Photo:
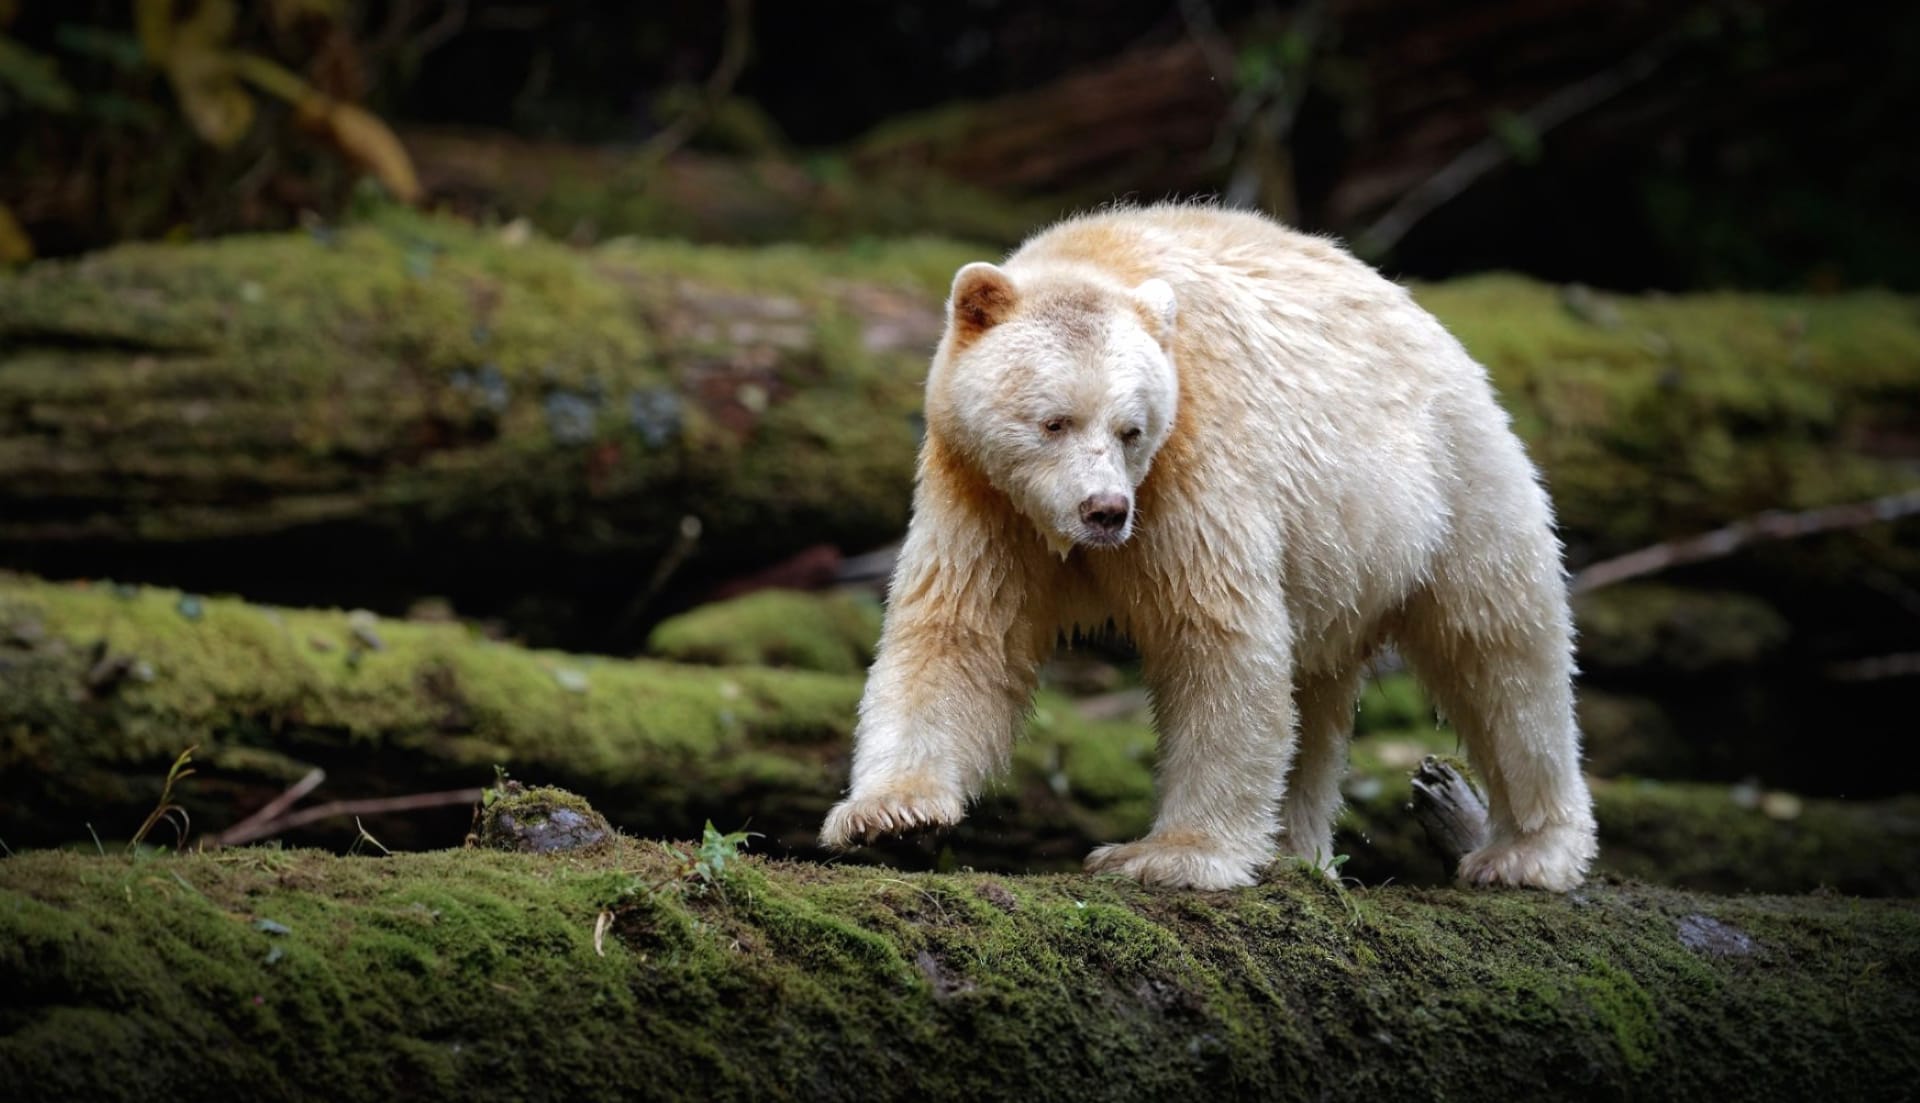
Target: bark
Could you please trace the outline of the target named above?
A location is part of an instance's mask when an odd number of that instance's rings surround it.
[[[0,839],[13,847],[128,837],[158,804],[175,757],[192,745],[194,773],[170,794],[192,819],[187,840],[273,837],[338,848],[356,844],[358,824],[393,850],[451,845],[468,830],[473,789],[492,782],[496,765],[529,782],[560,784],[588,796],[621,829],[645,836],[687,837],[707,822],[759,831],[769,852],[817,856],[814,831],[843,786],[860,678],[798,670],[614,660],[529,650],[481,637],[461,625],[392,621],[356,614],[287,610],[147,588],[51,585],[14,577],[0,583]],[[1808,891],[1821,886],[1866,895],[1920,895],[1920,872],[1892,840],[1920,831],[1920,801],[1807,801],[1716,786],[1597,782],[1603,868],[1654,881],[1722,891]],[[1046,691],[1006,776],[951,834],[897,842],[857,856],[903,866],[1028,871],[1074,869],[1093,846],[1144,834],[1152,814],[1154,735],[1143,720],[1085,720],[1071,699]],[[1341,871],[1370,883],[1445,884],[1452,868],[1432,857],[1408,811],[1409,772],[1422,755],[1452,748],[1452,735],[1431,730],[1365,736],[1355,743],[1349,814],[1336,848],[1353,859]],[[665,654],[703,656],[721,626],[744,640],[755,617],[774,645],[725,652],[730,660],[839,663],[871,646],[871,610],[855,601],[800,602],[757,595],[669,622],[655,636]],[[178,845],[164,822],[148,840]]]
[[[593,856],[454,851],[381,858],[256,849],[174,857],[33,853],[0,862],[0,1077],[29,1098],[408,1098],[423,1094],[528,1098],[1086,1098],[1158,1099],[1196,1091],[1275,1099],[1481,1098],[1905,1099],[1920,1071],[1920,916],[1909,902],[1698,896],[1608,881],[1564,897],[1517,891],[1351,890],[1299,869],[1257,888],[1223,893],[1151,892],[1116,878],[931,875],[742,859],[712,836],[696,849],[617,840]]]

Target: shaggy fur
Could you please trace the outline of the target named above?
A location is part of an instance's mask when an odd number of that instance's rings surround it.
[[[1139,645],[1161,735],[1159,815],[1145,839],[1095,850],[1086,866],[1160,885],[1215,889],[1252,883],[1275,850],[1326,863],[1356,699],[1368,656],[1385,641],[1397,645],[1459,731],[1490,798],[1490,838],[1459,865],[1462,880],[1567,890],[1580,883],[1596,848],[1572,707],[1571,621],[1549,503],[1479,364],[1403,290],[1331,244],[1246,213],[1163,205],[1076,217],[1031,239],[1001,266],[971,264],[959,272],[927,388],[927,433],[911,525],[893,583],[884,634],[860,710],[850,793],[829,815],[820,837],[828,845],[958,821],[981,783],[1004,764],[1030,702],[1037,667],[1063,633],[1115,624]]]

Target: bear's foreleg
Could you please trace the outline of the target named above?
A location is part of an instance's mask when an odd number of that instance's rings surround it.
[[[1008,606],[1006,593],[982,593],[979,587],[948,589],[933,581],[898,578],[880,646],[860,705],[848,796],[831,810],[819,835],[822,845],[840,849],[885,835],[956,824],[982,781],[1004,765],[1031,700],[1038,664],[1036,650],[1016,619],[994,613]]]
[[[1097,848],[1086,861],[1088,871],[1122,873],[1149,885],[1213,890],[1252,885],[1273,857],[1278,808],[1294,746],[1294,708],[1291,687],[1291,652],[1282,634],[1257,638],[1234,632],[1188,632],[1148,643],[1144,672],[1152,689],[1161,736],[1160,805],[1152,831],[1139,841]]]

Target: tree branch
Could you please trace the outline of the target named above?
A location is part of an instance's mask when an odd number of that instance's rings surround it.
[[[1692,563],[1722,558],[1755,543],[1793,539],[1829,531],[1857,528],[1920,514],[1920,489],[1854,503],[1828,506],[1798,512],[1768,511],[1698,535],[1660,543],[1588,565],[1574,575],[1570,588],[1573,594],[1586,593],[1613,584]]]

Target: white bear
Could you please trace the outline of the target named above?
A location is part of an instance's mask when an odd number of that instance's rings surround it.
[[[1169,204],[1074,217],[1032,238],[1000,266],[972,263],[957,273],[926,391],[926,431],[910,528],[893,579],[882,639],[859,711],[849,795],[830,812],[820,837],[829,846],[958,821],[982,782],[1004,765],[1028,709],[1038,666],[1065,633],[1114,625],[1138,645],[1160,732],[1158,815],[1146,838],[1094,850],[1085,865],[1162,886],[1221,889],[1254,883],[1276,850],[1327,865],[1356,700],[1371,653],[1395,644],[1458,730],[1489,797],[1489,838],[1459,864],[1461,880],[1567,890],[1580,883],[1597,847],[1573,712],[1571,622],[1550,504],[1481,367],[1408,293],[1333,245],[1249,213]]]

